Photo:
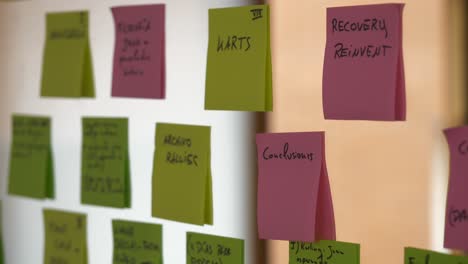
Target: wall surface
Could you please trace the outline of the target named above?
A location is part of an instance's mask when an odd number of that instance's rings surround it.
[[[89,263],[111,263],[112,255],[111,219],[117,218],[163,224],[164,257],[165,263],[176,264],[185,263],[185,232],[190,231],[242,238],[246,240],[246,264],[256,263],[257,249],[255,222],[255,183],[254,151],[255,115],[250,113],[215,111],[204,111],[204,87],[208,33],[208,8],[243,5],[249,2],[245,0],[213,0],[193,1],[173,0],[159,1],[155,3],[166,3],[166,44],[167,100],[153,100],[117,98],[110,98],[114,32],[113,20],[109,7],[121,5],[152,3],[156,1],[104,0],[60,0],[35,0],[0,3],[0,57],[3,61],[0,65],[0,191],[3,202],[3,232],[7,263],[41,263],[43,256],[43,230],[42,207],[64,209],[88,214],[88,235]],[[151,217],[151,180],[155,126],[156,122],[211,125],[212,129],[211,161],[213,180],[214,225],[202,227],[163,220]],[[131,164],[132,209],[122,210],[80,204],[80,170],[81,116],[112,116],[129,118],[129,140]],[[90,37],[97,98],[80,100],[39,98],[42,57],[45,29],[45,13],[51,11],[90,10]],[[52,117],[52,138],[55,163],[56,199],[44,202],[7,195],[7,180],[11,130],[10,118],[12,113],[48,115]]]
[[[442,249],[441,231],[443,226],[445,199],[444,179],[448,174],[443,157],[447,155],[441,130],[445,124],[447,91],[445,51],[447,47],[445,5],[448,1],[436,0],[416,0],[406,1],[403,20],[403,49],[405,69],[408,113],[406,122],[335,121],[324,120],[322,108],[322,73],[326,33],[326,7],[365,4],[385,3],[389,1],[373,0],[348,1],[340,0],[321,1],[299,0],[270,0],[272,15],[272,49],[274,85],[274,112],[267,116],[268,130],[276,132],[301,131],[326,131],[326,154],[329,178],[331,182],[337,229],[337,240],[361,243],[361,263],[368,264],[372,263],[387,264],[403,263],[403,247],[408,246]],[[287,264],[287,242],[270,242],[267,257],[269,264]]]

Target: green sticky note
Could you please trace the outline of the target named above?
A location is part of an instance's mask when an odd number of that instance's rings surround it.
[[[94,97],[94,85],[88,27],[88,11],[48,13],[46,17],[46,38],[43,61],[43,66],[41,90],[41,96],[60,97]]]
[[[405,259],[404,263],[407,264],[468,264],[468,257],[444,254],[432,251],[407,247],[405,250]]]
[[[272,111],[272,74],[270,44],[269,5],[255,5],[242,7],[213,9],[209,9],[209,36],[205,98],[205,109],[218,110],[265,111]]]
[[[159,123],[156,127],[155,152],[153,166],[152,209],[152,216],[177,221],[200,225],[213,223],[210,148],[210,127],[206,126],[181,125],[173,124],[165,124]]]
[[[187,232],[186,243],[187,256],[186,257],[186,264],[199,263],[211,263],[234,264],[244,264],[244,240],[233,238],[218,236],[197,233]]]
[[[122,263],[161,264],[163,263],[162,250],[162,226],[157,224],[152,224],[118,220],[113,220],[112,224],[113,230],[114,247],[113,254],[113,263],[118,264]]]
[[[2,220],[2,202],[0,199],[0,264],[3,264],[4,262],[4,257],[3,240],[3,236],[2,227],[3,229]]]
[[[10,153],[9,174],[9,194],[18,195],[39,199],[54,198],[54,177],[52,153],[51,142],[51,120],[47,117],[19,115],[12,115],[12,140]]]
[[[358,244],[326,240],[322,240],[314,243],[304,242],[295,242],[291,241],[289,244],[289,264],[316,263],[341,264],[360,264],[360,245]]]
[[[44,209],[43,213],[44,217],[45,237],[45,245],[44,264],[51,264],[62,263],[73,264],[88,264],[86,228],[87,230],[86,215],[77,213],[66,212],[57,210]]]
[[[128,147],[128,120],[125,118],[89,118],[87,117],[82,119],[82,145],[81,168],[82,173],[81,178],[81,203],[88,204],[123,208],[130,207],[130,199],[131,195],[130,186],[130,171]]]

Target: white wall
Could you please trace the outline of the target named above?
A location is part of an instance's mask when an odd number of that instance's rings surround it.
[[[118,218],[163,224],[165,264],[185,264],[185,232],[191,231],[236,237],[246,239],[246,263],[254,263],[256,257],[255,202],[254,131],[255,115],[250,113],[215,111],[203,111],[204,87],[208,30],[208,8],[244,5],[250,1],[244,0],[186,0],[146,1],[116,0],[34,0],[0,4],[0,191],[3,202],[3,223],[6,263],[42,263],[44,238],[42,212],[43,207],[71,210],[88,214],[88,236],[89,264],[111,263],[112,255],[111,219]],[[212,157],[214,216],[215,225],[202,227],[163,220],[151,217],[151,180],[155,125],[156,122],[168,122],[207,125],[212,125]],[[146,3],[166,3],[166,38],[167,100],[122,99],[110,97],[114,35],[113,20],[109,7],[118,5],[141,4]],[[132,195],[132,208],[126,210],[80,205],[80,164],[81,116],[117,116],[129,118],[129,138],[131,165]],[[51,11],[82,10],[90,10],[90,37],[97,99],[85,100],[39,98],[45,27],[45,13]],[[11,137],[10,117],[13,112],[47,115],[52,117],[52,136],[55,166],[56,199],[51,201],[39,201],[7,195],[8,154]]]

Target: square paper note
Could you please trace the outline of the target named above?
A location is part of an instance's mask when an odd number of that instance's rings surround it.
[[[403,4],[381,4],[375,5],[340,7],[327,8],[327,37],[323,75],[323,103],[325,119],[364,120],[379,120],[386,121],[405,120],[406,114],[404,71],[402,49],[402,18]]]
[[[299,133],[281,133],[257,134],[256,138],[258,158],[258,184],[257,217],[259,235],[260,239],[268,239],[311,242],[324,239],[335,240],[335,229],[334,214],[325,158],[324,132],[301,132]]]
[[[112,96],[117,97],[160,98],[165,98],[165,5],[161,4],[153,5],[124,6],[112,8],[112,13],[114,18],[116,35],[113,68]]]
[[[269,25],[269,7],[265,5],[215,9],[209,9],[209,35],[205,103],[205,109],[216,110],[266,111],[272,111],[272,76]]]
[[[44,217],[45,237],[45,246],[44,263],[47,264],[63,263],[72,264],[84,264],[88,263],[87,246],[87,231],[86,215],[55,210],[44,209],[43,213]]]
[[[233,238],[225,237],[189,232],[187,234],[187,241],[186,250],[187,254],[186,259],[186,264],[198,263],[243,264],[244,262],[244,240]]]
[[[131,189],[130,188],[130,171],[128,147],[128,120],[125,118],[88,118],[82,118],[82,131],[83,135],[82,148],[82,157],[81,164],[82,168],[81,197],[82,203],[87,204],[106,206],[122,208],[130,206]]]
[[[152,216],[177,221],[200,225],[213,223],[212,189],[210,151],[210,127],[204,126],[169,124],[159,123],[156,127],[155,152],[153,166],[153,189]]]
[[[407,247],[405,248],[404,257],[405,259],[404,264],[468,264],[468,257],[451,255],[425,250]]]
[[[12,136],[13,140],[11,145],[9,173],[9,194],[18,195],[39,199],[54,198],[54,175],[51,140],[51,120],[47,117],[19,115],[12,115]]]
[[[326,240],[322,240],[316,243],[298,242],[291,241],[289,244],[289,264],[317,263],[344,264],[360,264],[360,245],[357,244]]]
[[[47,14],[46,21],[46,40],[44,52],[41,92],[41,96],[60,97],[94,97],[94,84],[88,28],[88,12],[84,11],[78,12],[52,13]]]

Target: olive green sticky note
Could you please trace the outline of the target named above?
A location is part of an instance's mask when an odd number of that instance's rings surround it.
[[[468,257],[451,255],[439,253],[437,252],[420,249],[413,248],[409,247],[406,247],[404,252],[405,264],[468,264]]]
[[[63,263],[72,264],[84,264],[88,263],[87,246],[87,231],[86,215],[82,214],[49,209],[44,209],[43,211],[45,232],[45,246],[44,263],[47,264]]]
[[[360,264],[360,245],[358,244],[326,240],[322,240],[314,243],[306,242],[297,242],[291,241],[289,244],[289,264],[316,263],[345,264]]]
[[[56,97],[94,97],[94,85],[88,26],[89,22],[87,11],[48,13],[46,16],[46,39],[44,51],[43,62],[41,92],[41,96]]]
[[[171,124],[158,123],[156,127],[155,150],[153,165],[152,204],[152,216],[177,221],[200,225],[213,223],[211,166],[210,157],[210,127],[206,126],[202,126]]]
[[[9,194],[24,196],[39,199],[54,198],[54,176],[51,141],[51,121],[49,117],[20,115],[12,115],[12,140],[10,153],[9,172],[9,183],[8,188]]]
[[[233,238],[197,233],[187,232],[186,243],[186,264],[199,263],[211,263],[234,264],[244,264],[244,240]]]
[[[119,220],[113,220],[112,222],[114,243],[113,256],[113,264],[119,264],[124,263],[159,264],[163,264],[162,249],[162,226],[158,224],[143,223]]]
[[[209,9],[209,33],[205,99],[205,109],[216,110],[267,111],[272,111],[272,73],[270,43],[270,18],[268,5],[255,5],[249,6],[229,8]]]
[[[81,179],[81,203],[88,204],[122,208],[130,207],[130,199],[131,195],[130,182],[130,170],[128,146],[128,120],[125,118],[96,118],[86,117],[82,119],[82,134]]]

